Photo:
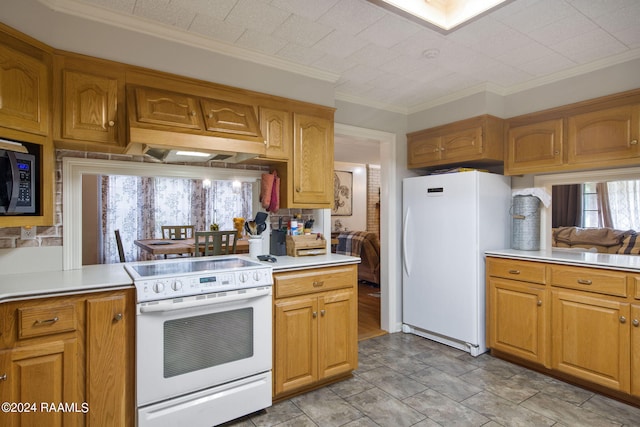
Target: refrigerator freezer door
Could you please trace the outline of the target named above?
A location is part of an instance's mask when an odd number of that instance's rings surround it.
[[[479,343],[477,323],[479,314],[477,281],[478,273],[478,226],[477,172],[457,173],[405,179],[403,183],[403,217],[406,222],[403,227],[405,231],[403,246],[406,267],[403,272],[403,323],[440,335],[474,345]]]

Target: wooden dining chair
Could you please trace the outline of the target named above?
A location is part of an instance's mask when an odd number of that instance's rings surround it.
[[[117,248],[119,256],[120,262],[126,262],[123,246],[121,237],[119,229],[115,229],[117,230],[114,230]]]
[[[194,225],[168,225],[166,226],[161,226],[162,234],[162,239],[185,239],[194,237]]]
[[[228,230],[226,231],[209,231],[195,232],[195,256],[226,255],[236,253],[237,235],[237,230]]]

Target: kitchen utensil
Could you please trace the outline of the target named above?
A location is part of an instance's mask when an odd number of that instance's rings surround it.
[[[268,218],[268,214],[265,212],[258,212],[256,215],[255,220],[254,220],[257,224],[261,224],[265,223],[266,219]]]
[[[257,226],[257,234],[260,235],[266,229],[267,225],[264,221],[263,223],[258,223]]]
[[[247,230],[250,235],[257,235],[258,233],[257,229],[257,225],[255,221],[251,220],[252,221],[248,221],[244,224],[246,224],[248,228]]]

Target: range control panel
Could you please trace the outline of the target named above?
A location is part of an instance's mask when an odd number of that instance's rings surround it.
[[[171,277],[153,277],[141,279],[135,281],[138,302],[142,302],[177,298],[195,295],[220,292],[264,286],[271,286],[273,282],[271,268],[262,267],[253,269],[246,269],[216,273],[217,272],[204,272],[196,274]]]

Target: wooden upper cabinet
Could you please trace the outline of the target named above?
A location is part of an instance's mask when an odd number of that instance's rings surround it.
[[[407,162],[408,168],[425,168],[439,166],[461,164],[501,164],[503,159],[503,120],[489,115],[484,115],[469,119],[407,134],[407,141],[408,147]]]
[[[157,125],[167,126],[184,129],[203,130],[201,112],[197,97],[184,94],[176,93],[153,88],[143,88],[139,87],[135,89],[136,111],[136,118],[138,122]]]
[[[294,113],[294,125],[293,178],[292,186],[293,190],[293,203],[307,206],[324,207],[329,207],[333,194],[333,122],[329,119]]]
[[[631,159],[640,157],[640,104],[616,107],[572,116],[568,118],[568,161],[575,164],[592,163],[600,163],[604,160]]]
[[[123,66],[111,62],[72,54],[56,55],[54,63],[54,131],[54,140],[57,147],[90,151],[122,152],[125,146],[126,125],[124,100],[125,74]]]
[[[505,162],[505,175],[542,171],[547,168],[552,171],[563,164],[563,119],[559,118],[554,120],[508,127],[507,136],[507,154]]]
[[[0,122],[1,126],[17,130],[44,135],[48,135],[49,131],[50,91],[49,77],[50,73],[47,65],[40,60],[27,54],[4,45],[0,44]]]
[[[260,107],[260,126],[266,145],[266,151],[265,158],[287,160],[290,158],[292,135],[291,112],[268,108]]]
[[[206,131],[243,135],[262,139],[256,116],[255,111],[253,106],[212,99],[201,99],[200,101],[204,115],[205,127]]]

